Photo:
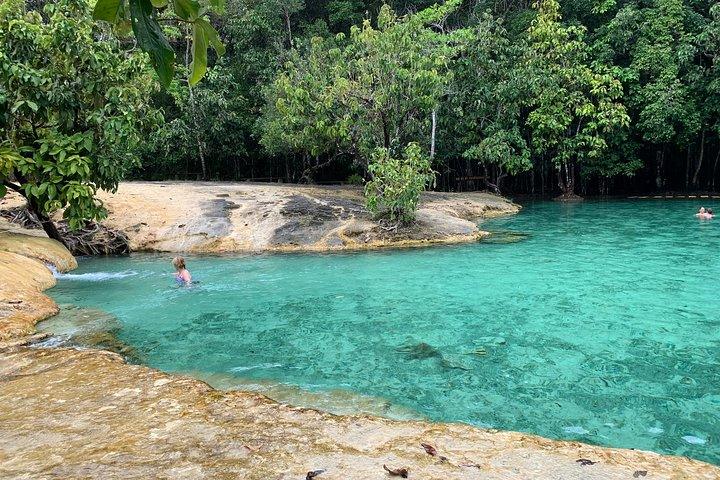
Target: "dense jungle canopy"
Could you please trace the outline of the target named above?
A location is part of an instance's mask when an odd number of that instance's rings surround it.
[[[114,189],[121,178],[250,180],[315,183],[345,182],[365,185],[369,207],[410,219],[420,191],[427,187],[451,191],[489,189],[508,194],[581,195],[679,191],[715,191],[720,184],[720,4],[710,0],[449,0],[437,4],[433,1],[287,0],[99,0],[6,0],[0,7],[0,196],[9,188],[21,191],[41,216],[63,207],[71,226],[105,214],[93,197],[96,188]]]
[[[436,188],[450,190],[499,187],[502,192],[555,195],[573,189],[580,194],[715,190],[719,185],[720,141],[720,5],[711,0],[620,0],[454,1],[433,8],[433,0],[381,2],[350,0],[305,1],[228,0],[223,13],[211,19],[227,49],[189,96],[181,71],[169,90],[156,93],[151,103],[164,112],[165,122],[144,147],[142,165],[133,175],[144,178],[197,178],[281,180],[313,182],[370,179],[368,164],[376,148],[388,149],[392,155],[402,156],[409,143],[417,143],[432,159],[432,168],[437,174]],[[181,33],[170,39],[178,58],[185,58],[187,41]]]

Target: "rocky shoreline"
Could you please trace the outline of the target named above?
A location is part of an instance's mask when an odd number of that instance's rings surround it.
[[[354,187],[328,187],[273,184],[178,182],[127,182],[120,185],[116,194],[103,193],[100,197],[111,213],[103,224],[128,236],[132,251],[191,252],[195,253],[321,251],[358,250],[388,247],[407,247],[468,242],[476,241],[487,234],[477,227],[477,219],[517,213],[520,207],[500,197],[484,193],[449,194],[438,192],[425,192],[421,200],[415,225],[394,231],[382,227],[365,209],[361,189]]]
[[[75,268],[75,260],[59,243],[0,221],[0,350],[0,406],[0,455],[0,478],[184,478],[303,479],[309,471],[323,470],[317,480],[392,478],[383,467],[409,469],[409,478],[436,479],[720,479],[720,468],[699,461],[641,451],[605,448],[573,442],[556,441],[519,433],[479,429],[465,425],[391,420],[372,416],[332,414],[278,403],[260,394],[237,391],[219,391],[198,380],[126,363],[120,355],[96,349],[42,348],[35,344],[40,336],[32,335],[35,323],[58,312],[56,304],[42,292],[56,281],[44,264],[48,263],[63,271]],[[182,244],[175,238],[154,237],[143,229],[136,242],[167,249],[184,245],[196,249],[237,246],[237,239]],[[116,218],[120,218],[119,204],[109,202]],[[152,222],[152,211],[139,212]],[[436,206],[454,200],[436,199]]]

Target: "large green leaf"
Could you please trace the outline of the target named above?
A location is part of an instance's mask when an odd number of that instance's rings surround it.
[[[191,64],[191,74],[189,80],[190,85],[195,85],[203,76],[207,69],[207,49],[210,44],[219,56],[225,54],[225,48],[221,41],[217,32],[208,21],[203,18],[199,18],[194,22],[193,33],[193,60]]]
[[[98,0],[93,11],[93,18],[97,20],[102,20],[110,22],[114,22],[117,18],[118,12],[122,2],[122,0]]]
[[[132,25],[134,33],[140,47],[150,55],[151,62],[160,79],[161,84],[166,87],[169,85],[173,77],[174,65],[174,53],[163,33],[161,28],[154,15],[154,9],[150,0],[129,0],[132,20]]]
[[[181,19],[189,21],[193,21],[198,18],[199,14],[200,7],[196,0],[173,0],[173,4],[175,12]]]
[[[193,25],[193,59],[191,65],[191,72],[189,80],[190,85],[196,85],[205,73],[207,68],[207,58],[208,40],[204,26],[199,20]]]
[[[205,33],[207,39],[209,43],[213,48],[218,55],[224,55],[225,51],[225,47],[221,41],[218,33],[214,28],[208,21],[203,18],[201,18],[196,21],[196,25],[200,25],[203,29]]]

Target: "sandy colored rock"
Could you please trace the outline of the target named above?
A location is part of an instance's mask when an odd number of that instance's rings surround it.
[[[124,182],[115,194],[101,193],[100,197],[111,213],[104,222],[108,227],[125,232],[130,240],[132,250],[216,252],[317,251],[350,250],[466,242],[475,241],[485,234],[477,228],[477,219],[518,212],[518,206],[500,197],[484,193],[452,193],[428,192],[423,195],[415,225],[395,232],[385,230],[372,220],[365,208],[361,189],[352,187],[325,187],[271,184],[181,182]]]
[[[36,323],[57,313],[58,309],[55,303],[41,292],[55,285],[55,279],[45,263],[53,264],[58,270],[65,271],[77,267],[75,259],[61,244],[45,237],[35,236],[33,231],[26,232],[3,221],[0,225],[0,341],[32,333]]]
[[[45,263],[53,265],[59,272],[65,272],[77,268],[77,263],[75,259],[63,245],[56,241],[48,238],[38,231],[20,229],[4,221],[0,226],[0,251],[10,252],[39,260]]]
[[[44,264],[37,260],[14,253],[0,251],[0,341],[32,333],[36,323],[57,313],[58,309],[55,303],[48,297],[41,292],[54,285],[55,280],[52,274]]]
[[[555,479],[632,479],[636,471],[647,472],[645,479],[720,479],[720,469],[700,462],[639,451],[610,449],[570,442],[557,442],[519,433],[488,431],[461,425],[389,420],[362,416],[340,416],[278,404],[258,394],[216,391],[199,381],[123,363],[118,355],[93,351],[15,347],[0,354],[0,404],[8,408],[0,408],[0,478],[136,478],[282,480],[302,480],[308,471],[324,469],[318,480],[374,479],[389,478],[382,466],[409,467],[411,479]],[[420,443],[431,443],[446,460],[426,454]],[[582,466],[577,459],[586,459],[598,463]]]

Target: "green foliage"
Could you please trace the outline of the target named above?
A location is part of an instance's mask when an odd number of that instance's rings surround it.
[[[415,143],[409,143],[400,157],[393,157],[387,148],[378,147],[373,154],[368,168],[373,178],[365,185],[365,193],[368,210],[372,213],[394,221],[407,222],[414,220],[421,193],[434,182],[434,173],[431,168],[429,156],[425,155],[419,145]]]
[[[228,53],[216,60],[206,53],[215,37],[194,33],[192,69],[178,68],[166,93],[155,95],[152,103],[163,110],[168,122],[146,142],[145,169],[135,173],[150,179],[196,173],[205,162],[212,177],[230,179],[265,177],[287,181],[338,180],[356,171],[369,179],[369,163],[378,146],[387,149],[392,158],[401,157],[407,144],[414,142],[430,155],[442,188],[459,189],[487,187],[504,191],[593,193],[617,187],[616,193],[661,188],[714,188],[720,148],[720,7],[711,0],[573,0],[565,2],[495,2],[490,0],[435,2],[428,0],[393,0],[386,5],[376,0],[333,0],[318,2],[267,0],[229,0],[222,17],[211,14],[207,3],[199,2],[199,16],[215,28]],[[185,42],[175,20],[186,18],[195,24],[193,4],[152,0],[156,17],[178,61],[185,55]],[[130,28],[127,0],[108,2],[106,17],[119,18],[115,29]],[[196,80],[205,71],[205,80],[192,89],[192,101],[185,78]]]
[[[154,84],[142,59],[135,54],[121,50],[117,42],[95,40],[101,33],[91,19],[89,4],[84,0],[61,0],[45,5],[43,12],[26,11],[23,1],[9,0],[0,6],[0,100],[0,181],[4,186],[0,194],[4,194],[6,186],[20,191],[37,213],[44,217],[60,209],[72,228],[78,228],[86,219],[102,219],[106,212],[95,196],[98,189],[115,190],[120,178],[137,160],[135,150],[144,132],[160,119],[159,114],[148,105],[146,96]]]
[[[382,204],[393,218],[410,218],[413,213],[407,209],[416,206],[415,189],[428,183],[423,169],[415,164],[420,157],[415,153],[420,141],[430,150],[431,114],[437,107],[450,79],[449,60],[454,48],[449,44],[453,37],[436,33],[427,26],[452,12],[459,2],[449,2],[443,7],[428,10],[401,20],[386,4],[380,9],[375,29],[368,20],[360,27],[352,27],[349,39],[343,35],[331,40],[313,38],[302,51],[293,52],[290,60],[265,92],[267,104],[261,123],[263,145],[272,153],[297,153],[315,156],[348,152],[372,178],[366,190],[374,193],[367,202],[372,208]],[[418,179],[402,189],[397,182],[416,170]],[[386,188],[382,183],[386,181],[394,183]]]
[[[596,63],[591,65],[588,60],[588,47],[584,39],[584,29],[580,27],[565,27],[560,22],[559,3],[555,0],[540,0],[537,5],[538,13],[529,30],[530,50],[526,62],[529,69],[536,72],[533,77],[535,81],[533,94],[528,103],[532,109],[528,116],[528,123],[532,132],[532,144],[538,152],[549,155],[558,170],[564,169],[565,176],[560,178],[561,188],[565,194],[573,193],[575,166],[600,157],[607,151],[609,136],[630,124],[625,107],[619,100],[622,95],[622,85],[613,69]]]
[[[267,105],[262,123],[264,145],[272,152],[305,152],[315,155],[340,149],[351,151],[364,166],[378,146],[383,147],[393,156],[408,143],[423,138],[427,144],[431,111],[436,107],[449,79],[448,61],[451,50],[448,44],[449,36],[437,35],[424,24],[411,17],[406,20],[398,19],[389,7],[383,6],[378,17],[378,29],[373,28],[368,20],[360,27],[352,27],[349,40],[342,35],[333,40],[313,38],[303,52],[296,53],[266,91]],[[426,14],[428,22],[448,12],[442,11]]]
[[[365,184],[363,177],[360,175],[356,173],[350,175],[347,179],[347,183],[351,185],[357,186],[361,186]]]
[[[151,62],[159,77],[162,84],[167,85],[172,77],[173,71],[174,53],[163,33],[162,29],[153,15],[154,11],[154,7],[149,0],[129,0],[129,9],[132,20],[132,25],[133,31],[140,47],[149,54]],[[104,0],[99,0],[97,6],[101,6]]]
[[[158,20],[158,16],[162,14],[181,23],[192,24],[193,36],[193,62],[189,80],[191,85],[196,85],[206,72],[207,66],[207,50],[211,46],[218,55],[224,55],[225,48],[220,40],[217,32],[208,20],[207,13],[213,10],[220,12],[224,7],[224,0],[211,0],[205,4],[192,0],[97,0],[93,13],[95,19],[112,23],[118,27],[117,32],[121,34],[129,23],[141,49],[147,53],[162,85],[168,87],[174,76],[175,54]]]
[[[530,149],[523,134],[523,107],[526,102],[528,90],[530,86],[529,71],[518,59],[525,54],[527,47],[524,42],[511,43],[507,32],[500,21],[484,14],[476,27],[467,31],[464,37],[465,47],[454,65],[454,88],[457,93],[451,99],[450,110],[452,114],[449,127],[463,157],[486,167],[490,165],[498,169],[498,179],[508,174],[517,174],[532,168]]]

